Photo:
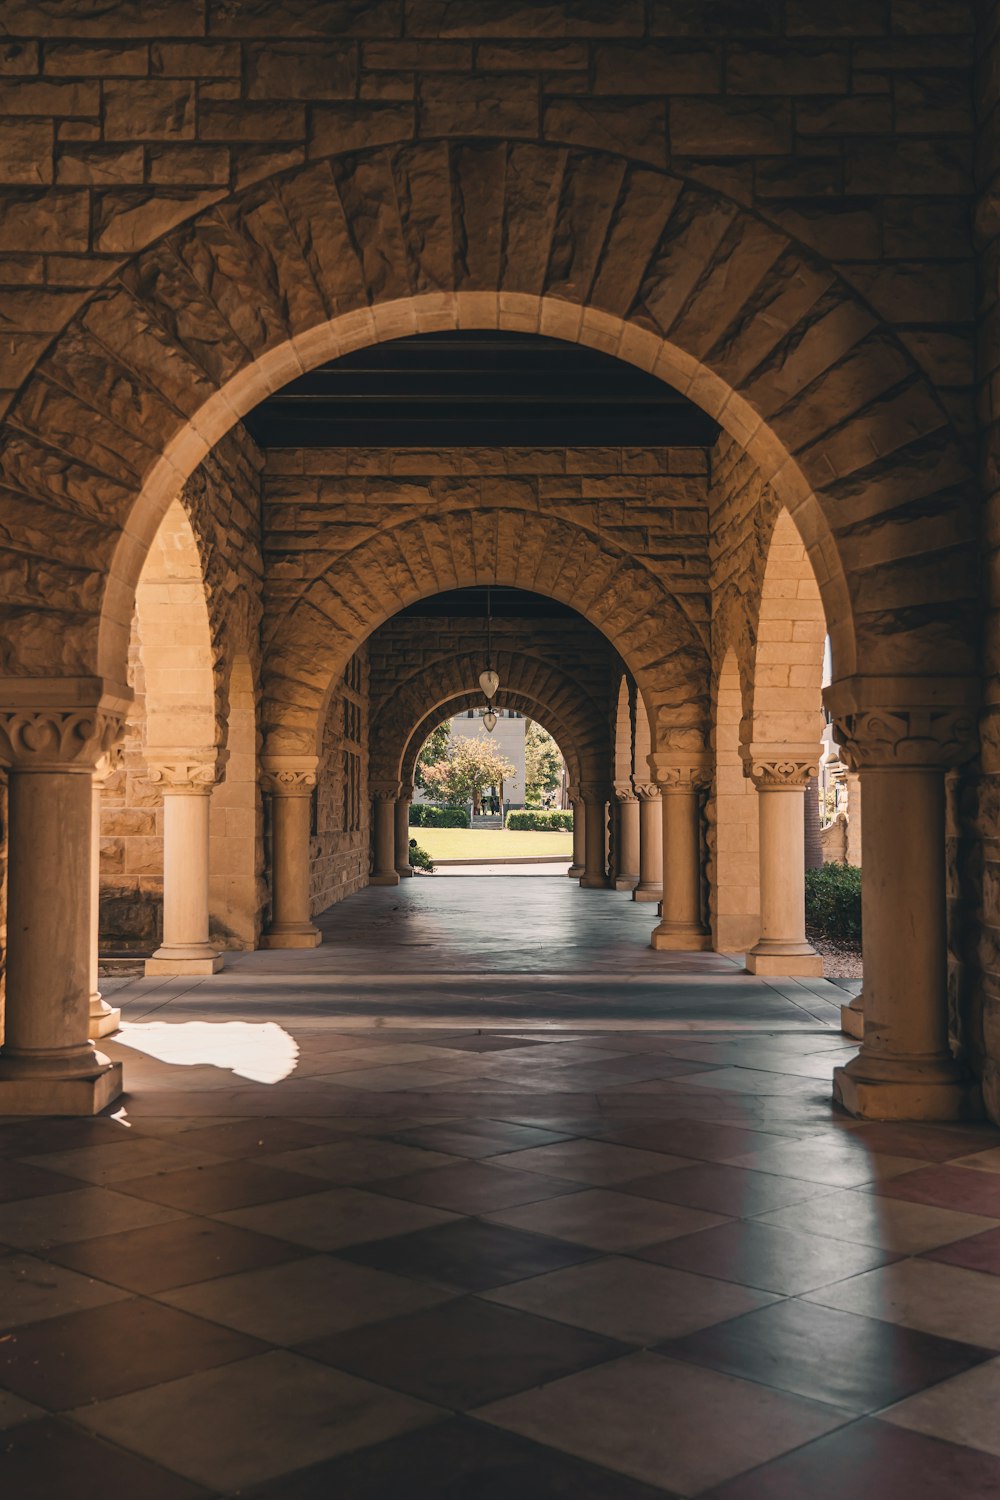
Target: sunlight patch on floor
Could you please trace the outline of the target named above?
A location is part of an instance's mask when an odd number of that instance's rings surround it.
[[[239,1076],[261,1083],[274,1084],[289,1076],[295,1070],[300,1050],[294,1038],[274,1022],[254,1023],[241,1021],[213,1022],[190,1021],[186,1022],[123,1022],[115,1038],[117,1042],[165,1063],[182,1066],[208,1065],[230,1070]]]

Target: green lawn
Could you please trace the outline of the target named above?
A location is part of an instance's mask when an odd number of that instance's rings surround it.
[[[520,858],[546,855],[572,858],[572,833],[562,831],[548,831],[536,832],[508,830],[435,828],[411,828],[410,835],[435,859],[477,859]]]

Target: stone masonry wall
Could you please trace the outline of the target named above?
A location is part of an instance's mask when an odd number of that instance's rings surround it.
[[[225,746],[230,677],[235,659],[245,658],[259,697],[260,664],[261,575],[259,473],[263,457],[244,429],[236,427],[212,452],[185,487],[181,499],[192,526],[206,583],[206,601],[214,659],[219,743]],[[101,936],[103,949],[149,951],[160,942],[162,923],[162,792],[147,779],[144,754],[146,705],[141,633],[134,617],[129,669],[135,699],[128,719],[122,764],[109,778],[102,797],[101,836]],[[260,795],[253,794],[249,812],[254,827],[251,882],[256,885],[257,931],[267,894],[263,879]],[[229,788],[219,787],[213,795],[213,852],[218,860],[220,826],[235,815]],[[212,934],[224,946],[243,945],[221,909]],[[224,904],[223,886],[213,878],[213,909]]]
[[[344,677],[332,693],[325,726],[314,800],[313,836],[311,842],[311,911],[314,915],[368,885],[371,817],[368,788],[369,669],[367,647],[363,647],[350,662]]]

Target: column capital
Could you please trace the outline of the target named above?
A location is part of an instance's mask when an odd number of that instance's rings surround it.
[[[219,779],[219,771],[227,757],[227,752],[209,748],[204,750],[182,751],[148,751],[146,779],[162,788],[164,794],[181,795],[208,796]]]
[[[684,755],[676,751],[652,754],[647,758],[661,796],[680,792],[689,793],[700,790],[710,784],[712,776],[711,760],[707,754],[697,753]]]
[[[3,689],[0,711],[0,761],[17,770],[44,771],[50,770],[92,772],[97,763],[121,738],[130,697],[107,692],[91,703],[56,702],[44,705],[32,700],[36,695],[26,691],[21,694],[6,691],[8,684]],[[25,687],[38,687],[29,678]]]
[[[109,780],[111,776],[121,769],[124,761],[124,744],[119,740],[106,751],[98,760],[93,769],[93,776],[95,785],[102,786]]]
[[[578,783],[567,783],[566,793],[568,799],[571,803],[580,799],[580,787]]]
[[[613,788],[615,797],[618,801],[624,803],[637,801],[637,793],[631,780],[616,780],[613,784]]]
[[[412,782],[402,782],[399,788],[399,799],[407,802],[411,802],[415,793],[415,784]]]
[[[390,801],[397,800],[401,793],[400,782],[389,780],[375,780],[369,782],[369,794],[375,801]]]
[[[819,746],[792,746],[752,745],[744,749],[743,758],[744,772],[759,790],[802,790],[812,778],[818,775],[820,753]]]
[[[317,781],[318,758],[314,756],[273,755],[264,757],[261,763],[260,780],[264,791],[276,796],[292,797],[310,795]]]
[[[579,797],[586,803],[590,802],[602,804],[612,799],[613,789],[610,783],[599,781],[592,782],[582,782],[578,785],[577,790]]]
[[[661,800],[661,792],[659,787],[655,782],[649,781],[641,782],[636,780],[633,784],[636,795],[639,800],[649,802]]]
[[[945,769],[962,764],[976,754],[978,746],[976,706],[979,686],[967,679],[854,678],[843,679],[824,690],[824,700],[833,720],[835,738],[850,769]]]

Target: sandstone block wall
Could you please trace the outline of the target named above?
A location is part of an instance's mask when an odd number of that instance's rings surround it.
[[[369,698],[369,668],[367,647],[362,647],[333,691],[326,720],[314,799],[310,904],[313,915],[367,886],[370,865],[371,819],[368,786]]]

